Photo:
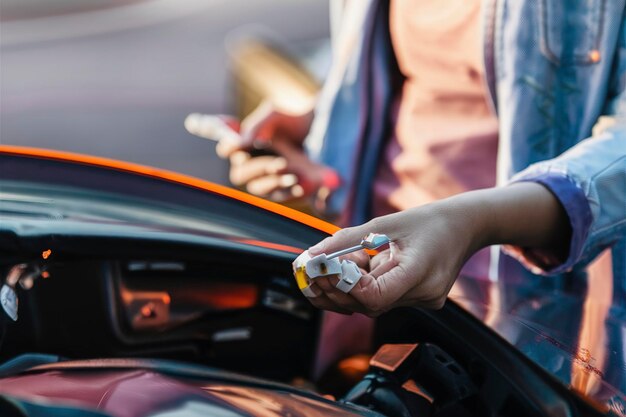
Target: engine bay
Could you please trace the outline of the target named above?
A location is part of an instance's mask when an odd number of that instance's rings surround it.
[[[274,379],[284,380],[311,373],[319,315],[298,293],[285,273],[243,265],[235,269],[213,264],[207,265],[177,261],[94,261],[51,263],[47,268],[47,278],[39,278],[30,289],[18,288],[20,316],[18,322],[8,324],[2,355],[4,359],[29,351],[43,351],[71,358],[104,357],[157,357],[197,362]]]
[[[360,354],[339,356],[323,373],[318,373],[320,343],[333,343],[322,337],[323,313],[314,309],[302,295],[283,263],[263,257],[234,257],[226,251],[205,262],[178,259],[78,260],[55,262],[52,255],[45,263],[45,278],[40,276],[27,288],[16,286],[19,303],[19,319],[15,322],[6,321],[1,356],[3,362],[26,352],[42,352],[69,359],[108,358],[153,358],[183,361],[279,381],[320,393],[388,415],[471,416],[479,415],[526,416],[538,413],[524,397],[529,384],[546,384],[525,370],[526,363],[515,364],[504,350],[477,352],[464,342],[479,324],[469,321],[465,332],[450,327],[450,316],[460,316],[460,308],[450,307],[439,324],[428,312],[412,309],[395,310],[378,318],[372,345],[360,347]],[[6,264],[2,270],[6,275],[12,268]]]

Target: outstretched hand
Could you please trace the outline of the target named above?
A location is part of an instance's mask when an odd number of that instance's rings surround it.
[[[438,309],[444,305],[446,298],[464,263],[480,248],[493,244],[510,244],[549,251],[561,259],[569,246],[569,225],[567,216],[557,199],[542,185],[535,183],[520,183],[505,187],[469,192],[430,204],[375,219],[360,226],[343,229],[308,250],[311,256],[327,254],[358,244],[368,233],[386,234],[392,241],[389,247],[370,258],[363,252],[351,254],[345,257],[358,263],[364,275],[348,295],[335,288],[339,278],[335,276],[315,278],[313,289],[318,296],[309,299],[317,307],[343,313],[359,312],[371,316],[377,316],[390,309],[402,306],[412,306]]]
[[[270,102],[264,102],[241,123],[240,135],[227,140],[220,141],[216,149],[219,156],[230,161],[230,180],[233,185],[243,188],[249,193],[278,202],[290,202],[303,198],[314,196],[323,187],[329,185],[329,178],[335,179],[334,171],[309,159],[303,148],[303,142],[312,122],[313,112],[302,114],[290,114],[275,108]],[[254,157],[252,151],[256,149],[266,150],[267,154]]]
[[[370,232],[386,234],[392,241],[388,248],[369,258],[364,251],[348,256],[362,268],[364,275],[348,295],[334,288],[338,280],[336,276],[316,278],[315,282],[321,293],[318,297],[310,299],[312,303],[318,307],[340,312],[359,312],[372,316],[376,316],[392,308],[402,306],[418,306],[430,308],[441,308],[463,264],[473,251],[472,241],[469,237],[467,213],[455,213],[456,208],[441,204],[434,204],[375,219],[361,226],[344,229],[308,250],[312,256],[322,253],[330,253],[357,244]]]

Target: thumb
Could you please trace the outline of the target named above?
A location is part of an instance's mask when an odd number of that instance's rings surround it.
[[[328,254],[353,246],[358,245],[361,241],[368,233],[368,224],[363,224],[365,225],[341,229],[332,236],[329,237],[309,249],[310,256],[315,256],[324,253]]]
[[[268,102],[265,102],[260,105],[242,121],[239,127],[239,135],[230,137],[226,140],[221,140],[216,147],[216,152],[221,158],[226,159],[236,152],[242,150],[246,150],[252,148],[254,142],[262,136],[267,136],[267,131],[272,129],[276,118],[276,113],[272,104]],[[267,138],[263,137],[264,141],[269,141],[271,137]]]
[[[258,140],[263,141],[271,141],[278,113],[276,112],[275,108],[271,102],[267,101],[262,103],[242,121],[240,132],[243,143],[247,146],[252,146],[253,142]]]

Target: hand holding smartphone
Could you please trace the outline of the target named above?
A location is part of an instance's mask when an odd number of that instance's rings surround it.
[[[283,203],[313,196],[322,203],[314,204],[321,207],[327,196],[340,185],[340,180],[336,172],[329,168],[311,161],[305,151],[302,144],[304,137],[306,118],[288,115],[260,108],[264,111],[252,112],[243,124],[245,132],[239,133],[239,122],[226,116],[209,115],[194,113],[186,117],[184,125],[187,131],[196,136],[217,142],[216,152],[221,157],[230,161],[229,176],[232,184],[241,188],[252,194]],[[295,136],[293,132],[301,132]]]
[[[270,149],[269,143],[266,140],[254,139],[250,145],[246,144],[244,139],[238,131],[240,122],[233,118],[226,116],[211,115],[196,113],[192,113],[187,116],[184,122],[185,129],[191,134],[202,138],[220,143],[224,146],[225,142],[238,145],[238,147],[250,154],[251,157],[266,155],[276,155]]]

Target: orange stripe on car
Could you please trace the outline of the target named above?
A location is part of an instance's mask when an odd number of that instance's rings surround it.
[[[0,145],[0,153],[21,156],[57,160],[108,168],[143,175],[186,185],[238,200],[296,221],[330,234],[334,233],[340,228],[332,224],[312,216],[273,202],[224,186],[175,172],[155,168],[133,163],[105,158],[62,151],[7,145]]]

